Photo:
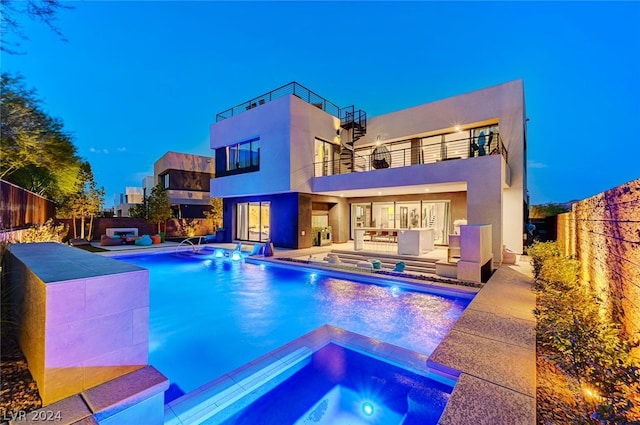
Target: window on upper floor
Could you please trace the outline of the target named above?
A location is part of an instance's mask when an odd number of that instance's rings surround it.
[[[210,188],[210,180],[213,176],[210,173],[186,170],[178,170],[172,169],[170,170],[166,170],[163,174],[159,175],[159,181],[163,188],[163,189],[174,190],[182,190],[204,192],[209,192]]]
[[[216,176],[219,177],[249,172],[258,171],[260,162],[260,142],[258,137],[250,140],[245,141],[221,148],[216,149]]]

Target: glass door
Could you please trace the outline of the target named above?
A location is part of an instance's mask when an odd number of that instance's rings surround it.
[[[236,239],[258,242],[264,242],[270,240],[270,202],[252,202],[250,203],[238,203],[236,206]]]
[[[366,228],[371,227],[371,204],[367,203],[360,204],[352,204],[351,208],[352,212],[351,217],[352,217],[351,234],[351,238],[354,239],[355,237],[354,229],[359,228]]]
[[[248,203],[238,203],[236,206],[236,239],[241,240],[248,240],[249,237],[248,232]]]
[[[260,240],[261,242],[265,242],[270,240],[270,202],[262,202],[260,208],[260,227],[261,225]]]
[[[425,228],[434,229],[434,243],[437,244],[444,245],[448,244],[448,237],[450,225],[450,205],[449,201],[422,201],[422,227]]]

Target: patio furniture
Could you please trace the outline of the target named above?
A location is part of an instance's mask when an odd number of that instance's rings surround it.
[[[102,236],[101,234],[100,245],[103,246],[111,246],[122,245],[123,243],[123,239],[119,237],[111,237],[107,235],[103,234]]]
[[[160,244],[162,240],[161,236],[159,235],[152,235],[154,236],[150,236],[152,241],[152,244]]]
[[[509,249],[504,245],[503,244],[503,249],[502,256],[503,254],[503,259],[502,263],[505,264],[516,264],[516,253],[515,253]]]
[[[135,240],[134,244],[137,246],[148,246],[152,245],[153,242],[151,237],[147,234],[146,234],[141,237]]]
[[[274,248],[273,243],[269,242],[267,244],[266,242],[264,246],[263,255],[266,257],[270,257],[274,255]]]
[[[331,253],[329,253],[325,258],[326,262],[327,260],[329,264],[343,264],[343,263],[337,254]]]
[[[380,260],[374,259],[369,260],[370,264],[371,263],[373,270],[381,270],[382,268],[382,263]]]
[[[362,260],[361,260],[356,263],[356,268],[365,269],[371,271],[373,270],[373,266],[371,262],[370,261]]]
[[[262,255],[263,253],[264,248],[263,244],[257,243],[256,245],[255,243],[250,253],[248,254],[251,256],[258,255]]]
[[[405,262],[401,261],[397,263],[396,264],[393,270],[395,272],[404,272],[406,266]]]

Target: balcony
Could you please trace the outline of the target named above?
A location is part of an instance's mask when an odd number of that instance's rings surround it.
[[[262,105],[278,98],[289,95],[293,95],[310,104],[336,117],[342,117],[341,112],[338,106],[327,100],[301,85],[295,82],[292,82],[283,86],[235,106],[216,115],[216,123]]]
[[[502,155],[508,163],[508,153],[501,139],[500,135],[496,132],[487,137],[483,136],[475,137],[465,137],[453,139],[442,138],[439,142],[416,145],[411,139],[378,146],[372,146],[356,149],[354,153],[354,168],[344,166],[338,158],[331,160],[326,160],[314,163],[314,176],[318,177],[355,172],[363,172],[389,168],[395,168],[453,160],[470,158],[491,155]]]

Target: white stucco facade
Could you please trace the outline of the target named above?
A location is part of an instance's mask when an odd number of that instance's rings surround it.
[[[226,198],[258,196],[283,193],[299,193],[347,198],[349,203],[378,196],[388,200],[395,196],[416,197],[441,193],[444,200],[451,199],[456,192],[466,194],[466,220],[473,225],[491,224],[493,259],[500,262],[503,245],[519,254],[524,249],[522,238],[527,197],[526,186],[525,108],[523,81],[517,80],[484,89],[368,119],[365,136],[355,142],[356,149],[383,143],[389,144],[443,134],[468,131],[485,126],[498,126],[500,139],[507,153],[471,157],[387,168],[320,176],[314,176],[315,140],[331,143],[338,149],[341,135],[340,119],[293,95],[281,97],[211,125],[211,149],[220,149],[252,139],[259,139],[259,169],[213,179],[211,183],[211,195]]]

